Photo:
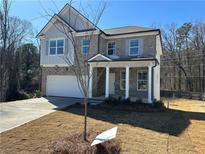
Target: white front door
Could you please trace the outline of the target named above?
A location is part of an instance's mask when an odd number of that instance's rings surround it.
[[[109,90],[110,94],[115,94],[115,73],[110,73],[109,80],[110,78],[109,85]]]

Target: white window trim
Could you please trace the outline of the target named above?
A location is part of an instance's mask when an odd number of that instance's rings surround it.
[[[64,55],[65,49],[65,39],[63,38],[52,38],[54,39],[49,39],[49,54],[47,55],[51,56],[62,55]],[[63,53],[61,54],[57,54],[57,41],[59,40],[63,40],[63,46],[64,44],[63,49]],[[50,41],[56,41],[55,54],[50,54]]]
[[[138,70],[137,73],[137,91],[147,91],[148,89],[148,80],[149,79],[145,80],[138,80],[138,77],[139,73],[143,73],[146,72],[147,74],[148,75],[148,70]],[[145,89],[139,89],[138,84],[139,81],[147,81],[147,88]],[[148,77],[147,75],[147,79]]]
[[[129,42],[129,56],[138,56],[139,55],[140,45],[140,40],[139,39],[130,39]],[[135,48],[130,46],[130,42],[134,40],[135,42],[137,40],[138,42],[138,46],[136,46],[134,47],[138,47],[138,53],[136,54],[130,54],[130,48]]]
[[[116,55],[116,42],[114,41],[110,41],[108,42],[107,43],[107,55],[109,56]],[[115,46],[113,54],[111,55],[108,54],[108,44],[111,43],[115,43]]]
[[[90,40],[86,38],[84,38],[81,40],[81,44],[82,48],[81,46],[81,51],[83,55],[88,54],[89,54],[89,50],[88,53],[84,53],[83,50],[84,47],[88,47],[90,50]],[[83,41],[85,40],[89,40],[89,44],[87,45],[83,45]]]
[[[123,80],[126,82],[126,76],[125,79],[122,79],[122,72],[126,73],[125,70],[121,70],[120,73],[120,90],[125,90],[127,88],[125,87],[123,88],[122,84],[121,84]]]

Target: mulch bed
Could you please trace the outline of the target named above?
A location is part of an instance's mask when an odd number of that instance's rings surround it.
[[[75,134],[71,136],[66,137],[53,142],[53,143],[49,148],[49,152],[47,153],[56,154],[82,154],[116,154],[120,153],[121,148],[120,145],[120,141],[115,139],[113,139],[97,145],[91,146],[92,141],[94,140],[98,133],[92,131],[87,134],[87,140],[86,142],[83,138],[83,134]]]
[[[89,106],[89,108],[95,109],[110,110],[131,112],[143,112],[147,113],[154,112],[161,112],[166,111],[166,107],[165,106],[157,107],[153,107],[152,104],[140,103],[134,103],[126,104],[120,103],[116,104],[102,103],[97,105],[92,105],[88,104]],[[69,108],[74,108],[72,107],[76,108],[84,106],[84,104],[77,103],[75,104],[70,106],[64,109],[65,110],[67,110]]]
[[[117,110],[121,111],[136,112],[160,112],[165,111],[166,108],[164,107],[159,107],[155,108],[151,106],[153,105],[149,104],[141,103],[136,104],[138,103],[132,104],[119,104],[115,105],[111,104],[103,103],[96,106],[97,109],[99,107],[105,109]]]

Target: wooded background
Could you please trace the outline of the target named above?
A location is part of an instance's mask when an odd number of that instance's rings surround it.
[[[192,23],[191,22],[178,26],[174,23],[162,29],[163,47],[163,54],[161,58],[161,87],[162,95],[167,93],[165,91],[171,92],[175,92],[175,94],[185,96],[186,93],[191,98],[193,94],[198,94],[198,98],[204,97],[205,91],[205,23],[202,21],[197,21]]]
[[[39,55],[38,48],[34,44],[35,41],[34,36],[32,25],[29,21],[23,20],[17,17],[10,16],[9,14],[11,3],[7,0],[3,0],[0,6],[0,102],[33,97],[35,96],[39,87],[39,80],[40,78],[39,73],[40,69],[39,64]]]

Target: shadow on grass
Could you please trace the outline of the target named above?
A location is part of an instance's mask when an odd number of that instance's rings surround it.
[[[150,112],[146,113],[136,112],[131,112],[112,110],[107,110],[102,108],[92,107],[90,106],[88,109],[88,117],[98,120],[100,120],[108,122],[115,124],[127,124],[135,127],[139,127],[143,128],[148,129],[162,133],[166,133],[171,135],[176,136],[180,135],[189,125],[191,119],[201,120],[205,120],[205,113],[180,111],[181,110],[166,109],[165,111],[161,112]],[[84,116],[84,110],[83,106],[79,106],[76,105],[72,106],[62,111]]]

